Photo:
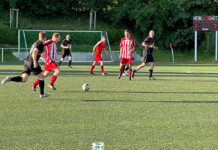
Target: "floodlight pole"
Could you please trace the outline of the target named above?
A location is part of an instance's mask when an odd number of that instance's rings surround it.
[[[197,31],[195,31],[195,53],[194,51],[195,58],[195,62],[197,62]]]
[[[215,34],[215,61],[217,61],[218,60],[217,56],[218,52],[218,31],[216,29]]]

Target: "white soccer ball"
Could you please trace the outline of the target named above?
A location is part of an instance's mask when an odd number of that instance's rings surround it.
[[[85,91],[89,91],[90,87],[91,86],[87,83],[84,83],[82,86],[82,90]]]

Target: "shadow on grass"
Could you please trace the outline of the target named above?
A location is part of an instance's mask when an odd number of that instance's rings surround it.
[[[218,103],[218,101],[164,101],[166,100],[160,101],[150,101],[140,100],[142,101],[134,100],[81,100],[84,102],[125,102],[140,103]]]
[[[207,94],[211,95],[211,94],[213,95],[218,94],[218,92],[182,92],[166,91],[89,91],[85,93],[109,93],[113,94],[113,93],[117,94],[115,93],[121,94],[119,93],[128,94]],[[84,93],[84,91],[58,91],[56,92],[72,93]]]

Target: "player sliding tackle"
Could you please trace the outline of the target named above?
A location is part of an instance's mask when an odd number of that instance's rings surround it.
[[[40,59],[42,52],[43,54],[43,49],[44,47],[43,42],[47,41],[46,40],[46,32],[40,32],[39,35],[39,40],[34,43],[31,48],[30,53],[24,61],[24,70],[22,76],[13,77],[7,76],[3,81],[2,79],[2,84],[4,84],[11,81],[16,82],[23,82],[23,83],[27,81],[29,77],[31,72],[35,73],[34,74],[34,75],[38,75],[39,79],[40,94],[40,98],[47,97],[50,95],[48,93],[44,93],[44,76],[42,72],[42,70],[38,63],[39,57]],[[46,44],[45,45],[46,47]]]
[[[123,67],[125,67],[125,64],[128,63],[129,67],[129,80],[131,80],[132,72],[132,54],[135,50],[135,44],[134,39],[130,37],[130,34],[127,29],[126,31],[125,29],[124,33],[125,37],[121,39],[120,50],[120,68],[119,66],[120,73],[118,77],[118,79],[120,79],[122,75],[123,71]]]
[[[152,29],[149,33],[149,36],[143,41],[142,46],[146,47],[145,48],[143,54],[143,61],[141,65],[137,66],[137,68],[133,70],[133,72],[132,77],[134,78],[135,73],[142,68],[146,66],[146,63],[149,63],[150,65],[149,74],[149,78],[147,79],[151,80],[155,80],[154,79],[152,76],[154,68],[154,61],[152,53],[153,53],[153,49],[159,50],[158,49],[158,47],[154,46],[154,32]]]
[[[54,71],[54,73],[50,82],[51,83],[47,86],[53,90],[57,90],[56,89],[54,85],[54,84],[57,78],[59,73],[60,73],[60,69],[58,65],[56,64],[55,60],[57,53],[58,55],[62,55],[62,53],[58,52],[57,51],[57,46],[56,44],[60,41],[60,37],[61,38],[59,33],[54,33],[51,40],[46,41],[44,44],[48,45],[45,48],[45,58],[43,58],[43,54],[41,58],[45,63],[45,70],[44,74],[45,78],[49,76],[50,72]],[[40,79],[37,79],[32,85],[33,92],[34,91],[36,91],[36,87],[39,83]],[[49,45],[46,44],[49,43]]]
[[[103,62],[103,60],[101,56],[103,49],[107,56],[108,54],[108,53],[105,48],[106,48],[106,42],[105,44],[106,40],[106,36],[104,35],[103,34],[101,41],[100,41],[93,47],[93,51],[92,56],[96,55],[95,56],[95,57],[92,67],[91,65],[90,75],[93,75],[93,71],[97,62],[100,62],[102,74],[103,76],[106,75],[108,74],[104,73]]]

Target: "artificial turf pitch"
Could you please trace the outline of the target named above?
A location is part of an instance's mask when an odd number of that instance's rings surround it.
[[[216,64],[159,64],[155,67],[154,76],[158,79],[153,81],[147,80],[148,72],[148,67],[141,70],[135,75],[135,79],[129,82],[128,77],[123,77],[119,80],[117,79],[118,71],[118,65],[105,64],[105,71],[110,75],[106,76],[100,76],[100,67],[96,66],[95,70],[97,75],[93,76],[88,75],[90,67],[90,65],[73,65],[73,69],[69,70],[65,64],[60,67],[62,71],[55,84],[57,91],[51,91],[47,86],[52,76],[49,76],[46,80],[46,86],[45,91],[51,94],[50,98],[39,99],[39,88],[36,93],[31,90],[31,83],[37,78],[32,75],[26,84],[18,83],[8,83],[4,85],[0,85],[0,150],[7,150],[18,149],[23,150],[27,149],[46,150],[90,150],[92,142],[102,141],[105,145],[105,150],[140,150],[173,149],[183,150],[185,149],[198,150],[202,149],[207,150],[218,149],[218,68]],[[0,65],[0,80],[9,75],[19,75],[23,68],[23,65]],[[82,91],[81,87],[83,83],[89,83],[91,87],[90,91],[86,92]]]

